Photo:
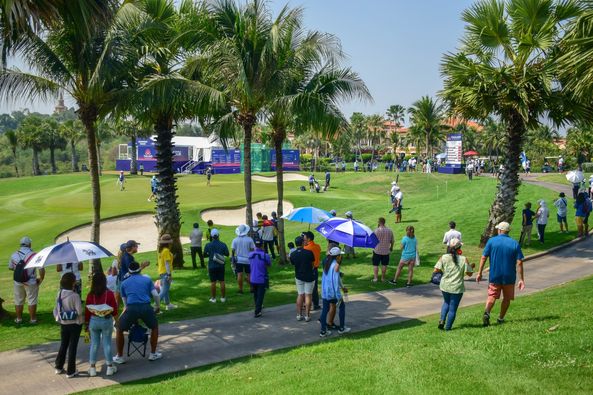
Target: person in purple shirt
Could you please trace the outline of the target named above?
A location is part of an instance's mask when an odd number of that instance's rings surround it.
[[[262,316],[263,301],[266,290],[269,286],[268,267],[271,266],[271,260],[269,255],[262,250],[263,242],[260,238],[254,242],[256,249],[249,254],[249,261],[251,268],[251,279],[250,277],[255,303],[255,312],[254,317],[257,318]]]

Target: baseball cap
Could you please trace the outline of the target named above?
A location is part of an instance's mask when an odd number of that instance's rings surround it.
[[[140,245],[140,243],[139,243],[134,240],[129,240],[125,243],[126,245],[126,249],[136,247]]]
[[[397,185],[397,184],[394,180],[393,182],[392,180],[391,185]]]
[[[352,213],[351,211],[347,211],[345,214],[346,217],[352,217]]]
[[[501,222],[494,228],[507,232],[510,230],[510,224],[507,222],[503,222],[505,221]]]
[[[140,266],[138,262],[134,261],[133,261],[129,264],[128,271],[131,273],[137,273],[141,271]]]
[[[20,243],[21,246],[30,246],[32,243],[31,239],[27,236],[21,238]]]
[[[216,228],[212,228],[210,233],[212,237],[217,237],[219,236],[219,232]]]
[[[261,239],[256,239],[254,242],[255,245],[259,247],[261,247],[263,244],[263,240]]]
[[[300,246],[302,246],[304,242],[304,240],[302,236],[299,236],[295,238],[295,245]]]
[[[339,247],[334,247],[329,250],[329,255],[332,256],[338,256],[343,254],[343,253]]]

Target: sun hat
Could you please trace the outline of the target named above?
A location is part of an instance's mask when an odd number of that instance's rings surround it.
[[[338,256],[344,254],[340,248],[338,247],[334,247],[329,250],[329,255],[332,256]]]
[[[240,224],[235,230],[236,235],[242,237],[240,236],[244,236],[248,234],[250,229],[248,225],[244,224]]]
[[[169,244],[173,242],[173,241],[172,237],[168,234],[163,234],[160,239],[159,242],[159,244]]]
[[[510,224],[507,222],[504,221],[497,224],[495,228],[503,231],[508,232],[510,229]]]
[[[20,243],[21,246],[31,246],[32,242],[32,241],[28,236],[24,236],[26,237],[21,238]]]
[[[134,240],[129,240],[124,244],[126,245],[126,249],[135,247],[141,244],[139,243]]]
[[[213,228],[212,230],[211,228],[210,235],[213,237],[218,237],[219,235],[219,231],[215,228]]]
[[[454,248],[458,248],[462,246],[464,244],[457,238],[453,238],[449,241],[448,246]]]

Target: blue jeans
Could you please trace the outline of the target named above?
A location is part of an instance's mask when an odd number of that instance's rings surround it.
[[[264,296],[265,296],[266,288],[265,284],[252,284],[253,289],[253,293],[255,305],[255,314],[257,314],[261,313],[263,304]]]
[[[321,323],[321,332],[325,332],[327,328],[327,317],[329,310],[330,304],[339,304],[338,309],[339,321],[340,323],[339,328],[342,329],[345,327],[345,303],[340,299],[339,301],[335,299],[330,300],[326,299],[322,300],[323,305],[320,319]]]
[[[441,315],[440,319],[443,323],[447,317],[445,329],[450,330],[453,324],[456,317],[456,313],[463,295],[463,293],[457,294],[450,293],[442,291],[443,297],[444,299],[441,310]]]
[[[95,316],[91,316],[89,327],[91,340],[89,361],[92,366],[97,362],[97,354],[100,342],[103,342],[103,350],[105,359],[107,364],[111,365],[113,360],[112,349],[113,318],[104,318]]]
[[[161,274],[160,277],[160,288],[161,290],[159,296],[161,301],[165,303],[165,305],[171,304],[170,303],[170,298],[169,294],[170,288],[171,282],[170,284],[169,276],[166,274]]]

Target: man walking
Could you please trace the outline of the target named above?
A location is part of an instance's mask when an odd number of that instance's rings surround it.
[[[204,255],[209,258],[208,268],[211,285],[211,297],[208,302],[216,303],[216,283],[219,282],[221,295],[220,302],[225,304],[226,300],[225,277],[225,257],[229,257],[229,253],[227,245],[219,240],[219,232],[215,227],[210,231],[212,241],[205,245]]]
[[[237,275],[239,289],[238,293],[243,295],[243,287],[244,277],[246,277],[245,281],[249,284],[250,282],[250,278],[251,268],[249,258],[250,252],[255,249],[255,245],[253,239],[248,236],[249,228],[247,225],[243,224],[236,228],[235,232],[237,236],[232,242],[231,249],[232,258],[235,263],[235,268]]]
[[[390,255],[394,245],[394,236],[392,230],[385,226],[385,218],[382,217],[378,219],[378,226],[374,232],[379,240],[379,242],[373,251],[372,261],[374,278],[372,280],[375,284],[378,280],[378,268],[381,264],[381,281],[385,283],[385,276],[387,267],[389,263]]]
[[[462,237],[461,232],[459,232],[456,228],[456,224],[454,221],[450,221],[449,224],[449,231],[447,231],[444,235],[443,240],[443,244],[448,245],[451,239],[457,239],[462,242]]]
[[[158,181],[156,175],[153,175],[150,182],[151,184],[151,194],[148,198],[149,203],[154,198],[156,198],[157,187]]]
[[[203,231],[199,227],[199,223],[193,223],[193,229],[189,237],[190,239],[190,247],[192,262],[193,270],[197,269],[196,254],[200,257],[200,263],[201,269],[205,267],[203,254],[202,247]]]
[[[263,251],[262,246],[263,242],[259,239],[255,244],[255,251],[250,252],[249,257],[249,264],[251,268],[251,284],[253,288],[253,292],[255,307],[254,317],[258,318],[262,316],[262,308],[266,289],[269,287],[268,268],[271,264],[271,260],[269,255]]]
[[[502,292],[503,298],[499,316],[497,323],[502,324],[511,302],[514,298],[514,289],[516,281],[517,271],[519,272],[519,278],[518,286],[521,291],[525,288],[523,261],[524,257],[518,242],[508,236],[510,229],[509,223],[505,222],[501,222],[495,227],[498,231],[498,235],[489,239],[484,249],[481,259],[476,282],[480,282],[482,278],[482,274],[486,260],[490,258],[490,268],[489,277],[488,296],[483,317],[483,326],[490,326],[490,313],[497,299],[499,299]]]
[[[274,251],[274,233],[275,227],[273,222],[269,219],[267,215],[262,216],[263,221],[261,231],[261,238],[263,241],[264,248],[266,253],[270,253],[273,259],[277,258]]]
[[[313,262],[314,270],[314,287],[312,293],[312,300],[313,306],[312,310],[319,310],[321,307],[319,297],[318,284],[321,247],[314,242],[314,235],[311,231],[303,232],[304,242],[304,249],[312,252],[314,257],[314,264]]]
[[[13,271],[14,291],[14,300],[16,316],[15,323],[21,325],[25,301],[27,301],[30,320],[30,324],[37,324],[37,318],[36,313],[37,309],[39,286],[43,282],[45,275],[45,269],[39,268],[39,278],[37,278],[36,269],[25,269],[26,264],[36,255],[31,248],[32,242],[30,238],[26,236],[20,240],[20,248],[11,257],[9,263],[9,270]]]
[[[296,250],[290,254],[290,261],[295,269],[295,280],[298,294],[296,304],[297,315],[296,318],[298,322],[305,318],[306,323],[310,321],[311,297],[315,283],[314,270],[314,256],[312,252],[304,249],[303,247],[304,239],[300,236],[295,239]],[[304,307],[305,315],[302,314]]]
[[[403,194],[399,186],[395,185],[395,192],[393,204],[393,210],[395,213],[396,221],[394,222],[398,223],[401,223],[401,214],[403,206],[402,207],[403,199]]]

